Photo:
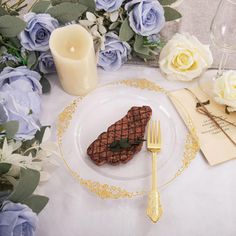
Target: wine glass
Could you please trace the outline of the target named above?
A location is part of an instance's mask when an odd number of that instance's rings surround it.
[[[229,54],[234,53],[236,52],[236,0],[221,0],[219,4],[211,25],[210,32],[210,36],[213,43],[222,53],[222,55],[216,77],[216,79],[223,74],[229,55]]]
[[[210,36],[211,40],[215,47],[219,49],[222,54],[217,73],[212,79],[210,83],[206,83],[206,79],[202,78],[198,81],[199,86],[206,95],[211,97],[214,96],[213,91],[214,83],[216,79],[220,77],[223,73],[225,69],[229,55],[236,52],[236,0],[221,0],[218,6],[215,14],[212,21],[210,29]]]

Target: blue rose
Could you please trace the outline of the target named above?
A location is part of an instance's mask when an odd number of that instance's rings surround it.
[[[105,10],[107,12],[113,12],[117,10],[121,7],[123,0],[96,0],[96,8],[100,10]]]
[[[50,14],[36,14],[31,12],[25,15],[24,14],[24,19],[27,23],[27,25],[25,29],[21,32],[19,36],[21,41],[22,46],[26,49],[30,51],[47,51],[49,48],[49,39],[51,34],[53,30],[59,27],[59,24],[57,20],[49,15]]]
[[[143,36],[148,36],[159,33],[164,26],[165,23],[164,10],[161,4],[156,0],[131,0],[133,1],[126,3],[125,8],[128,12],[130,26],[133,30],[136,33]]]
[[[22,66],[15,68],[9,67],[5,67],[1,73],[0,74],[0,89],[4,84],[8,83],[13,85],[11,86],[24,91],[34,91],[40,94],[42,93],[42,87],[39,81],[40,81],[41,77],[40,74],[27,68],[26,66]]]
[[[31,236],[35,235],[36,227],[37,227],[38,219],[37,215],[27,206],[23,204],[10,202],[11,201],[4,201],[2,205],[0,211],[0,235],[5,236]]]
[[[104,69],[105,70],[109,71],[113,71],[117,70],[128,60],[128,56],[130,53],[131,49],[128,43],[120,41],[119,37],[113,33],[108,33],[106,34],[105,45],[105,49],[100,51],[99,54],[99,58],[98,65]]]
[[[2,106],[4,105],[0,103],[0,124],[7,122],[8,118],[7,116],[7,112],[4,106]]]
[[[32,139],[39,128],[39,122],[38,118],[40,113],[41,107],[40,95],[39,94],[43,91],[39,82],[40,76],[36,71],[32,74],[30,70],[25,67],[21,67],[15,68],[6,67],[0,75],[0,112],[1,110],[0,118],[0,122],[3,123],[8,121],[15,120],[19,122],[19,130],[14,138],[27,140]]]
[[[6,84],[0,89],[0,102],[2,109],[4,113],[0,115],[1,119],[5,122],[14,120],[19,122],[19,128],[17,133],[14,138],[18,139],[29,140],[33,138],[36,132],[40,129],[40,125],[38,119],[40,112],[40,96],[35,92],[29,91],[27,92],[11,86],[12,85]],[[22,86],[18,81],[15,85]]]
[[[38,59],[38,63],[39,71],[45,74],[47,74],[52,73],[56,71],[56,69],[52,55],[50,51],[45,52],[41,53],[41,54]]]

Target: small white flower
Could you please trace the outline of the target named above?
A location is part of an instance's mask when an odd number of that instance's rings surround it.
[[[31,148],[30,148],[23,153],[13,153],[21,147],[22,143],[19,141],[9,141],[9,144],[7,140],[8,139],[4,139],[2,149],[0,149],[0,162],[9,163],[15,166],[34,169],[40,172],[40,181],[45,181],[51,175],[45,171],[46,168],[54,166],[58,166],[57,160],[53,159],[52,154],[59,156],[59,150],[58,145],[50,140],[51,132],[49,128],[47,128],[44,133],[43,139],[41,144],[34,143]],[[31,150],[36,150],[36,156],[34,157],[30,154],[26,154]],[[17,175],[17,171],[14,168],[10,171],[15,175]]]
[[[97,18],[96,17],[93,13],[89,12],[86,13],[86,17],[89,21],[94,22],[96,22]]]
[[[100,36],[100,34],[98,32],[98,26],[97,25],[93,25],[95,26],[91,27],[90,32],[91,32],[93,36]]]
[[[98,25],[103,25],[103,21],[104,21],[103,17],[98,17],[100,18],[97,18]]]
[[[106,29],[103,25],[99,25],[99,31],[102,35],[106,34],[107,30]]]
[[[215,80],[214,85],[214,98],[217,103],[228,106],[228,110],[229,112],[233,112],[236,111],[236,72],[234,71],[226,71],[223,75]]]
[[[116,11],[109,14],[109,15],[111,22],[116,22],[119,16],[119,11]]]
[[[87,12],[86,15],[87,20],[80,20],[79,23],[88,30],[91,34],[93,38],[96,51],[99,51],[101,48],[104,49],[105,35],[107,32],[107,30],[103,24],[104,20],[104,18],[102,17],[96,17],[96,15],[90,12]]]
[[[93,26],[94,24],[95,23],[88,20],[80,20],[79,22],[82,26],[87,27]]]

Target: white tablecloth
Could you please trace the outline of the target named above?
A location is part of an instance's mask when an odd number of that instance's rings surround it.
[[[60,160],[61,165],[52,174],[52,178],[46,183],[41,185],[39,189],[40,193],[49,196],[50,200],[47,206],[39,215],[39,224],[37,232],[37,236],[155,236],[236,236],[236,160],[211,168],[199,153],[188,169],[169,186],[161,191],[161,197],[164,213],[160,221],[154,225],[145,214],[147,200],[145,196],[134,200],[104,200],[100,199],[80,186],[76,180],[72,178]],[[152,68],[129,66],[124,66],[120,71],[108,73],[109,72],[99,71],[100,83],[122,79],[137,78],[146,78],[156,82],[166,88],[171,89],[181,88],[187,84],[175,82],[168,82],[161,76],[157,69]],[[54,124],[57,116],[63,109],[74,97],[70,96],[61,90],[58,79],[54,76],[50,76],[52,87],[51,93],[43,96],[42,101],[43,107],[41,120],[43,124]],[[208,71],[204,76],[210,77],[216,72],[214,71]]]

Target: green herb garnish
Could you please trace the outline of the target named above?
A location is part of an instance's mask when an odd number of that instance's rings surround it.
[[[138,139],[133,141],[131,141],[128,139],[120,139],[122,140],[117,140],[112,143],[109,145],[109,149],[113,152],[118,152],[132,147],[138,145],[143,142],[147,140],[142,139]]]

